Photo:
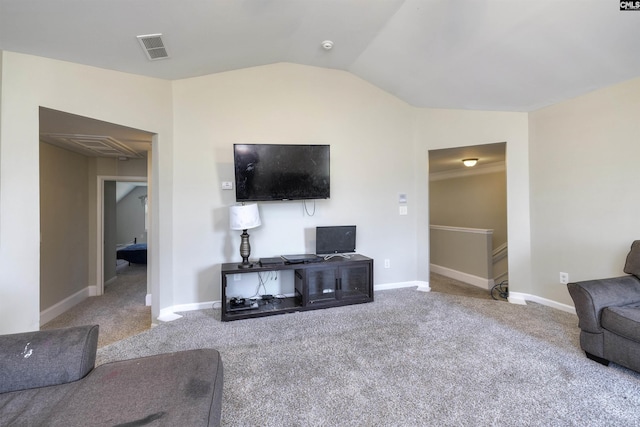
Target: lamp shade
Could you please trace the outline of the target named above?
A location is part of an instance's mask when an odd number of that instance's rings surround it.
[[[261,225],[261,221],[257,204],[251,204],[247,205],[235,205],[230,207],[230,228],[233,230],[245,230],[254,228]]]

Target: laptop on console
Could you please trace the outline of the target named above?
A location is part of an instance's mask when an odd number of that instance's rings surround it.
[[[296,255],[282,255],[282,259],[286,262],[284,263],[293,264],[319,262],[323,260],[323,258],[318,256],[314,254],[298,254]]]

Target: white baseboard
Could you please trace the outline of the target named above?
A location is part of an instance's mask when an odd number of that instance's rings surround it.
[[[41,326],[49,322],[84,300],[91,296],[97,296],[97,286],[88,286],[52,306],[40,312],[40,326]]]
[[[160,309],[160,313],[157,319],[158,320],[162,322],[168,322],[176,320],[182,317],[182,316],[175,313],[174,312],[171,308]]]
[[[418,287],[418,290],[430,290],[428,282],[418,281],[409,281],[403,282],[390,283],[374,285],[374,291],[378,291],[385,290],[402,288],[411,287]]]
[[[216,303],[220,306],[220,301],[210,301],[208,302],[194,303],[177,305],[166,308],[160,310],[160,315],[158,316],[158,320],[165,322],[173,321],[182,317],[182,316],[175,313],[180,312],[184,312],[205,309],[211,309]]]
[[[486,290],[490,290],[495,284],[493,279],[489,279],[454,270],[449,268],[433,264],[430,264],[430,271],[471,285],[479,287]]]
[[[157,320],[164,322],[169,322],[183,317],[175,313],[197,310],[216,308],[221,308],[221,301],[217,300],[207,302],[186,304],[178,305],[166,308],[161,310]],[[509,292],[509,302],[513,304],[526,305],[527,300],[547,306],[569,313],[576,314],[574,307],[551,300],[533,295],[523,293]],[[417,291],[429,292],[431,289],[428,282],[420,281],[403,282],[380,284],[374,286],[374,291],[378,291],[402,288],[411,287],[417,287]]]
[[[146,294],[145,299],[145,305],[147,306],[151,306],[152,304],[152,295],[150,294]]]
[[[417,291],[426,292],[430,292],[431,290],[430,285],[429,287],[429,282],[419,281],[415,283],[417,283]]]
[[[514,292],[509,292],[509,297],[508,299],[510,303],[517,304],[526,305],[526,302],[529,301],[554,308],[559,310],[573,314],[576,314],[575,308],[569,305],[561,303],[534,295],[522,293]]]
[[[157,319],[163,322],[169,322],[183,317],[175,313],[198,310],[216,308],[221,308],[221,300],[214,301],[177,305],[165,308],[160,310],[160,314]],[[374,291],[411,287],[417,287],[417,291],[423,291],[427,292],[431,290],[428,282],[418,281],[410,281],[406,282],[402,282],[374,285]]]

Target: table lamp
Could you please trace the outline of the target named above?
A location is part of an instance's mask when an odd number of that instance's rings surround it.
[[[248,258],[250,255],[250,249],[249,235],[246,230],[255,228],[261,225],[261,221],[257,204],[252,204],[246,205],[242,205],[235,205],[230,207],[230,228],[233,230],[242,230],[240,249],[240,254],[242,258],[242,263],[237,266],[240,268],[250,268],[254,266],[249,262]]]

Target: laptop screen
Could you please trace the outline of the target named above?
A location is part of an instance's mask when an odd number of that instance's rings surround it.
[[[316,254],[321,255],[347,253],[353,253],[356,249],[356,225],[350,225],[348,226],[328,226],[316,227]]]

